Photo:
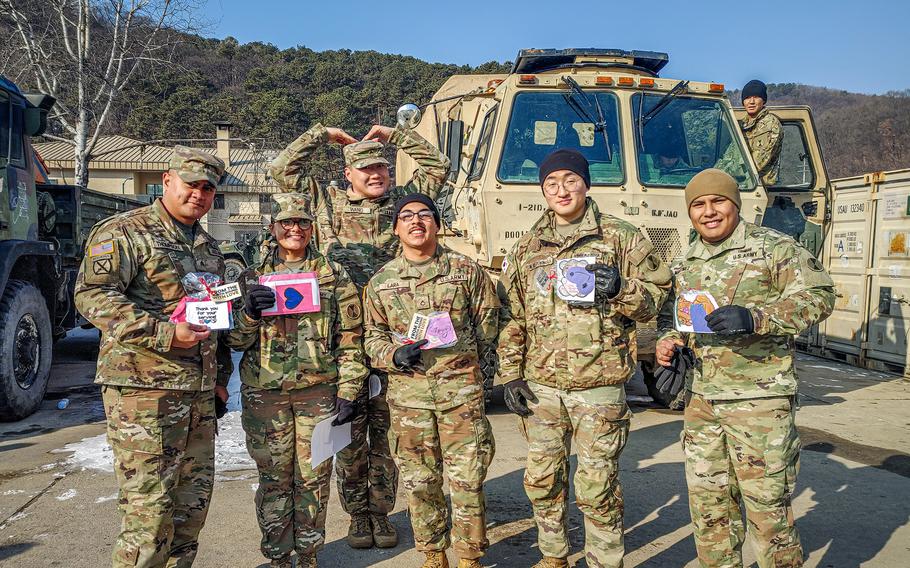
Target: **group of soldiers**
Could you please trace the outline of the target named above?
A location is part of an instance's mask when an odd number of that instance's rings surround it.
[[[440,215],[434,201],[449,172],[448,158],[410,129],[374,126],[360,142],[341,129],[316,125],[290,144],[272,163],[271,174],[284,193],[276,195],[262,261],[241,276],[242,296],[234,305],[233,329],[222,331],[170,319],[194,274],[223,275],[224,265],[215,241],[199,226],[224,175],[224,164],[209,153],[178,146],[163,177],[164,195],[150,206],[113,217],[92,229],[76,286],[77,308],[103,332],[98,368],[119,487],[121,530],[113,549],[113,566],[186,567],[193,564],[213,489],[215,417],[226,401],[232,349],[240,352],[242,423],[260,477],[254,505],[262,535],[261,552],[277,568],[315,566],[324,540],[332,461],[312,467],[310,442],[316,423],[334,416],[333,425],[351,423],[352,443],[334,459],[340,501],[350,520],[347,542],[354,548],[397,546],[397,530],[387,517],[394,506],[399,476],[405,489],[416,548],[425,554],[424,568],[449,568],[446,551],[451,545],[462,568],[478,567],[488,545],[483,484],[496,447],[484,406],[484,384],[495,370],[529,447],[524,483],[538,530],[539,568],[568,567],[569,453],[573,443],[578,461],[574,479],[576,500],[584,516],[587,566],[618,567],[623,563],[623,496],[617,465],[628,436],[631,416],[623,386],[634,373],[634,325],[658,318],[657,360],[668,389],[687,388],[682,440],[696,548],[703,567],[740,566],[745,529],[739,502],[744,504],[760,567],[801,567],[803,556],[790,502],[799,461],[793,337],[831,313],[834,284],[816,259],[791,238],[742,220],[737,182],[718,169],[698,173],[684,189],[690,219],[699,239],[669,268],[635,227],[599,209],[588,195],[591,184],[587,159],[574,149],[556,149],[539,166],[539,181],[548,209],[506,257],[498,290],[480,265],[438,243]],[[265,316],[279,299],[258,277],[276,273],[310,273],[318,280],[319,310],[306,313]],[[711,333],[682,333],[674,326],[675,297],[689,289],[712,294],[719,306],[705,317]],[[326,144],[342,145],[349,188],[321,187],[304,174],[310,155]],[[558,261],[581,258],[594,299],[566,301],[556,291]],[[781,142],[771,137],[764,89],[749,91],[760,103],[744,125],[753,152]],[[404,186],[392,187],[384,147],[393,144],[417,161],[418,170]],[[442,320],[446,342],[439,347],[408,339],[415,313]],[[444,474],[450,487],[451,519],[442,487]]]

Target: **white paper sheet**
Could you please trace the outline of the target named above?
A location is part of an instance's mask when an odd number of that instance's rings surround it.
[[[351,431],[351,423],[335,426],[330,425],[338,414],[334,414],[317,423],[314,428],[311,440],[311,467],[314,468],[326,460],[332,457],[336,453],[350,444],[352,440]]]
[[[380,394],[382,386],[380,378],[374,374],[369,375],[369,398],[371,399]]]

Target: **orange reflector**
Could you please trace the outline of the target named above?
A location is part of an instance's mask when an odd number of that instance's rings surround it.
[[[641,78],[639,81],[639,86],[643,88],[652,88],[656,85],[654,79],[650,78]]]
[[[712,92],[724,92],[724,84],[712,83],[709,86],[709,91]]]
[[[618,84],[621,86],[634,86],[634,79],[630,77],[620,77],[618,80]]]
[[[536,75],[520,75],[519,79],[519,83],[522,84],[533,84],[537,82],[537,80]]]
[[[609,76],[598,76],[596,79],[596,84],[601,85],[612,85],[613,83],[613,78]]]

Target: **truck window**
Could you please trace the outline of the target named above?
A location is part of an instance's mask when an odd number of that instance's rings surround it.
[[[24,107],[12,103],[10,116],[11,120],[10,131],[9,158],[9,163],[24,168],[25,164],[23,145],[24,127]]]
[[[814,188],[815,174],[801,124],[792,122],[783,122],[782,127],[783,136],[777,182],[773,187],[774,189],[799,190],[808,190]]]
[[[753,190],[756,184],[735,133],[738,126],[720,100],[692,98],[677,96],[648,120],[635,120],[639,177],[643,185],[676,187],[683,188],[694,175],[705,169],[713,167],[723,169],[733,176],[742,190]],[[634,94],[631,106],[636,117],[646,117],[648,113],[663,97],[658,94]]]
[[[616,97],[613,93],[588,91],[588,96],[597,98],[604,115],[610,151],[606,149],[603,132],[595,130],[594,124],[574,110],[561,92],[523,92],[516,95],[510,117],[497,177],[502,183],[539,183],[539,166],[549,153],[559,148],[573,148],[581,152],[589,161],[592,185],[618,185],[624,182],[625,177],[622,165],[622,151]]]
[[[494,107],[487,112],[482,123],[478,144],[471,163],[469,174],[467,179],[472,180],[479,178],[483,172],[488,154],[496,115],[497,107]]]
[[[0,93],[0,166],[4,165],[8,162],[9,150],[10,116],[10,108],[9,99],[5,97],[3,93]]]

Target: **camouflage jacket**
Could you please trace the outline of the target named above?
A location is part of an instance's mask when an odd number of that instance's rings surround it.
[[[661,338],[680,338],[695,350],[699,363],[695,370],[691,390],[709,399],[726,400],[794,395],[797,390],[797,379],[794,368],[794,336],[826,318],[832,311],[835,297],[833,283],[819,261],[791,238],[776,231],[741,220],[731,236],[718,245],[708,245],[698,239],[691,244],[684,258],[674,263],[672,268],[675,274],[674,291],[662,307],[658,320]],[[755,334],[730,336],[700,333],[681,333],[675,330],[673,321],[674,303],[677,294],[688,289],[709,291],[719,306],[736,305],[750,309],[755,325]]]
[[[224,260],[214,239],[197,225],[195,241],[190,243],[158,199],[152,205],[114,216],[96,225],[90,233],[75,287],[75,303],[80,313],[102,332],[96,383],[146,388],[198,391],[212,389],[215,383],[226,385],[233,367],[227,350],[217,348],[219,333],[214,331],[208,339],[189,349],[171,347],[176,325],[167,320],[186,293],[180,281],[183,275],[192,272],[207,272],[224,276]]]
[[[391,187],[383,198],[369,200],[353,193],[333,187],[319,189],[314,197],[313,207],[317,219],[314,234],[319,251],[345,267],[358,287],[362,289],[377,270],[396,256],[399,249],[399,241],[393,233],[394,202],[405,195],[420,192],[435,199],[445,182],[450,163],[447,157],[412,130],[396,128],[388,141],[416,161],[419,167],[411,180],[403,186]],[[312,191],[303,172],[307,159],[321,145],[328,144],[328,133],[322,125],[316,124],[281,152],[273,162],[269,172],[282,190],[304,192]]]
[[[367,374],[362,346],[363,321],[361,304],[358,291],[343,267],[318,253],[310,252],[310,258],[295,272],[315,272],[318,276],[321,308],[320,312],[280,316],[264,316],[258,320],[250,317],[242,307],[235,314],[235,326],[226,337],[226,342],[232,349],[244,351],[239,373],[243,383],[254,388],[292,390],[323,383],[339,383],[338,396],[351,400],[355,399]],[[288,271],[277,255],[277,245],[272,245],[268,253],[258,267],[244,272],[242,280],[257,283],[259,275]]]
[[[388,371],[388,401],[399,406],[428,409],[446,410],[468,402],[483,400],[483,380],[481,368],[493,368],[482,363],[495,354],[499,306],[499,301],[491,280],[478,264],[462,255],[440,246],[431,264],[424,268],[413,267],[403,256],[397,257],[373,276],[364,291],[365,333],[365,350],[373,367]],[[457,337],[457,344],[451,347],[422,351],[422,370],[407,374],[399,370],[393,364],[393,352],[403,344],[392,334],[406,335],[414,312],[429,313],[435,311],[449,312]]]
[[[739,121],[762,182],[766,187],[774,186],[777,182],[782,141],[782,127],[779,119],[765,107],[754,117],[747,117]]]
[[[498,354],[500,367],[499,380],[503,382],[522,379],[565,390],[578,390],[626,382],[632,374],[634,367],[635,322],[647,322],[655,317],[671,285],[671,272],[654,251],[651,244],[629,223],[600,212],[596,204],[588,197],[584,218],[573,235],[563,239],[554,228],[555,218],[551,210],[543,214],[531,230],[518,241],[504,263],[501,283],[509,301],[503,308]],[[606,304],[587,307],[574,307],[557,297],[554,284],[556,260],[591,255],[601,263],[618,266],[623,283],[618,295]]]

